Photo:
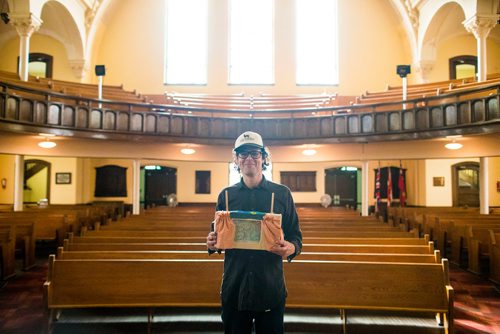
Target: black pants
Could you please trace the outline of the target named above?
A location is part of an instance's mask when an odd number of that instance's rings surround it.
[[[255,334],[284,334],[284,317],[285,301],[283,303],[268,311],[257,312],[251,311],[240,311],[227,307],[222,306],[222,319],[224,326],[224,330],[225,334],[251,334],[254,323],[255,323]]]

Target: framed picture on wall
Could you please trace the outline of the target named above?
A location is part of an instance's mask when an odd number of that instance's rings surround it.
[[[437,187],[441,187],[445,185],[444,177],[433,177],[433,186]]]
[[[56,173],[55,176],[55,183],[58,184],[71,184],[71,173]]]

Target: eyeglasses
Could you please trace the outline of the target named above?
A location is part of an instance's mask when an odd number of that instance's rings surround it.
[[[250,155],[253,159],[257,159],[262,157],[262,152],[260,151],[244,151],[246,152],[241,152],[237,153],[237,156],[242,159],[245,159],[249,157]]]

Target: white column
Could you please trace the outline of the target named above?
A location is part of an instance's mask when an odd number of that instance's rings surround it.
[[[133,207],[132,214],[137,215],[141,214],[140,213],[140,169],[141,165],[140,164],[140,160],[134,160],[133,163],[133,183],[132,198],[133,204],[132,202]]]
[[[16,155],[14,163],[14,211],[23,211],[23,206],[24,184],[24,156],[20,155]]]
[[[20,37],[19,68],[19,76],[22,81],[28,81],[28,72],[30,44],[30,38],[33,33],[38,30],[43,21],[31,14],[27,14],[19,15],[14,14],[10,16],[11,23],[16,29]]]
[[[21,35],[20,38],[20,47],[19,58],[20,56],[18,72],[21,80],[23,81],[27,81],[28,79],[29,56],[29,46],[30,36],[26,35]]]
[[[369,186],[369,162],[367,161],[362,161],[362,201],[361,199],[362,204],[362,208],[361,212],[362,216],[368,216],[369,200],[369,190],[368,192]]]
[[[103,81],[103,77],[104,76],[100,75],[98,77],[98,99],[101,100],[102,100],[102,91]],[[98,107],[98,108],[102,108],[102,103],[99,102]]]
[[[480,201],[480,214],[489,214],[489,177],[488,173],[489,169],[488,167],[489,161],[489,157],[480,157],[480,169],[479,173],[480,179],[480,195],[479,193]]]
[[[402,78],[403,97],[402,95],[403,102],[407,100],[407,78],[406,76]],[[407,106],[407,104],[405,103],[403,103],[403,109],[406,110]]]
[[[487,80],[487,45],[486,40],[492,28],[496,25],[497,19],[497,15],[477,15],[477,14],[462,22],[468,32],[473,33],[477,41],[477,59],[478,65],[477,72],[478,78],[476,79],[480,82]]]

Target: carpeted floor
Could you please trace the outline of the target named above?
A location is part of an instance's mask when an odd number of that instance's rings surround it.
[[[46,256],[41,256],[34,268],[26,272],[18,271],[16,277],[2,283],[0,290],[0,334],[26,334],[39,333],[44,320],[42,293],[42,285],[46,278],[47,268]],[[455,291],[454,316],[454,328],[456,334],[472,333],[476,334],[490,334],[495,333],[500,334],[500,293],[489,281],[485,279],[453,266],[449,269],[451,280]]]
[[[497,287],[493,286],[489,281],[485,279],[461,269],[452,266],[450,269],[450,279],[455,292],[454,313],[455,319],[454,326],[456,334],[467,333],[483,333],[488,334],[493,333],[500,334],[500,293]]]

